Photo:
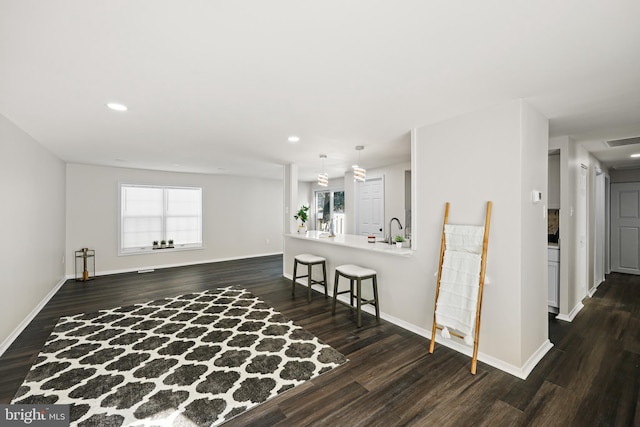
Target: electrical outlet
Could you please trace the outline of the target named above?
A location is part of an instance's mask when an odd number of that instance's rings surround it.
[[[66,256],[62,255],[62,264],[65,264],[65,257]]]
[[[266,238],[265,240],[265,244],[268,245],[269,245],[270,241],[269,238]]]

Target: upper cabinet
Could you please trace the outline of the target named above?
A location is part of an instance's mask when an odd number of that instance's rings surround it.
[[[560,209],[560,154],[553,154],[549,155],[548,174],[548,209]]]

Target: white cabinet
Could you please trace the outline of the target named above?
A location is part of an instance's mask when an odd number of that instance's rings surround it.
[[[559,308],[559,291],[560,269],[560,252],[558,247],[548,247],[548,301],[549,311],[557,312]]]

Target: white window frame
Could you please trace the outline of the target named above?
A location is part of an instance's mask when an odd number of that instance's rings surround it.
[[[313,204],[314,210],[310,213],[313,221],[313,228],[317,230],[317,220],[318,222],[317,213],[317,201],[318,193],[330,193],[330,215],[333,220],[334,214],[334,196],[336,192],[345,192],[344,187],[325,187],[321,188],[313,189]],[[338,233],[338,231],[335,232],[338,234],[343,234],[343,232]],[[342,228],[346,228],[346,225]],[[345,208],[346,211],[346,205]],[[346,220],[346,214],[345,217]]]
[[[204,249],[204,226],[203,222],[204,214],[204,199],[203,195],[204,191],[203,187],[193,186],[176,186],[148,184],[124,183],[118,183],[118,256],[155,253],[162,253],[167,251],[194,250]],[[124,187],[129,187],[152,188],[165,190],[178,189],[199,190],[201,195],[200,218],[200,242],[188,244],[175,244],[175,248],[155,250],[151,242],[146,246],[131,248],[122,248],[123,240],[122,234],[123,232],[122,222],[123,218],[122,197]],[[162,230],[164,241],[170,238],[166,236],[166,225],[167,209],[166,192],[164,192],[165,198],[163,202],[164,207],[163,212],[163,225]]]

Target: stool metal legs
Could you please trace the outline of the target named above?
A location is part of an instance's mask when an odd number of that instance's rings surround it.
[[[292,283],[292,298],[296,297],[295,296],[295,290],[297,275],[297,267],[298,263],[297,260],[294,260],[293,278]]]
[[[307,277],[307,298],[308,302],[311,302],[312,288],[312,284],[319,284],[324,286],[325,298],[329,297],[328,296],[328,288],[326,270],[326,262],[322,261],[317,263],[306,263],[294,260],[293,276],[292,285],[292,298],[296,297],[295,296],[295,288],[297,279]],[[317,264],[322,264],[323,274],[322,280],[312,280],[312,267]],[[307,275],[303,276],[297,276],[298,267],[298,263],[305,265],[307,265]]]
[[[376,319],[379,323],[380,320],[379,301],[378,295],[377,280],[377,276],[374,275],[372,279],[373,281],[373,289],[375,304]]]
[[[312,264],[307,264],[307,276],[308,280],[307,289],[307,302],[311,302],[312,281]]]
[[[338,294],[350,293],[350,307],[356,309],[357,323],[357,327],[361,327],[362,323],[362,318],[361,314],[362,310],[362,305],[371,304],[375,306],[376,319],[379,323],[380,319],[379,304],[377,284],[377,277],[376,275],[364,277],[355,277],[347,276],[336,271],[335,275],[332,308],[332,315],[335,315]],[[374,298],[371,300],[364,300],[362,297],[362,280],[372,279],[372,282]],[[349,290],[338,292],[339,279],[342,276],[350,280]],[[354,308],[354,297],[356,301],[356,305]],[[355,283],[355,293],[354,290],[354,281]]]
[[[361,294],[362,296],[361,289],[361,278],[358,278],[357,281],[357,327],[360,328],[361,326],[361,311],[362,301]]]

